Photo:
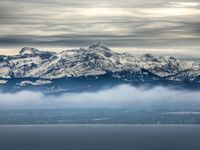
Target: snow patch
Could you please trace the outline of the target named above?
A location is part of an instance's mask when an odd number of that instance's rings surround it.
[[[47,80],[36,80],[36,82],[28,81],[23,81],[17,85],[23,86],[30,85],[31,85],[35,86],[48,84],[53,83],[51,81]]]
[[[1,84],[5,84],[9,81],[5,80],[0,80],[0,86]]]

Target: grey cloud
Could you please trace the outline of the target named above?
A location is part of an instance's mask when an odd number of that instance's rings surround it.
[[[112,47],[122,46],[129,47],[158,48],[166,47],[170,48],[179,47],[200,47],[199,43],[200,37],[199,25],[200,21],[199,17],[200,13],[199,9],[200,5],[194,6],[187,6],[192,9],[188,11],[189,15],[184,13],[177,15],[167,16],[159,14],[159,10],[155,10],[152,15],[149,11],[161,8],[168,8],[166,14],[170,13],[170,8],[179,8],[175,3],[189,2],[185,0],[169,0],[171,1],[159,0],[152,1],[144,0],[145,1],[137,0],[98,0],[94,2],[93,0],[75,1],[67,0],[45,0],[41,1],[37,0],[2,0],[0,3],[0,44],[5,47],[11,45],[22,45],[33,44],[47,46],[55,46],[60,45],[64,47],[73,46],[77,47],[86,45],[101,40]],[[192,0],[196,3],[199,4],[199,0]],[[97,8],[105,8],[101,10]],[[148,12],[144,12],[147,8]],[[155,12],[158,16],[154,16]]]

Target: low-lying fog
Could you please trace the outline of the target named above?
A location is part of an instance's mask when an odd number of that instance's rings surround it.
[[[149,89],[143,88],[145,87],[140,87],[140,88],[128,85],[121,85],[110,89],[106,89],[96,92],[74,93],[69,93],[63,94],[59,96],[53,96],[51,95],[47,96],[39,92],[24,91],[13,94],[9,93],[0,93],[0,109],[18,109],[47,108],[96,108],[94,107],[103,108],[127,107],[140,108],[174,108],[181,109],[186,108],[195,109],[200,108],[200,91],[177,90],[163,87],[159,86]]]

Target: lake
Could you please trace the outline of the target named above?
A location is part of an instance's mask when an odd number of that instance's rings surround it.
[[[0,149],[3,150],[200,150],[200,125],[2,125],[0,128]]]

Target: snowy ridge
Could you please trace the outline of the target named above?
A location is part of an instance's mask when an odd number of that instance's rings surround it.
[[[166,57],[163,56],[157,57],[150,54],[146,54],[142,56],[135,56],[131,54],[127,53],[118,53],[111,50],[101,43],[91,45],[89,48],[83,48],[70,50],[66,50],[59,53],[50,52],[42,51],[32,48],[26,47],[21,50],[18,55],[12,56],[0,56],[0,78],[6,79],[13,78],[27,78],[54,79],[70,77],[79,77],[96,76],[103,75],[109,72],[113,73],[114,77],[126,79],[126,76],[122,75],[122,72],[129,72],[132,76],[136,76],[142,79],[145,74],[148,75],[149,73],[161,78],[169,80],[180,81],[186,81],[191,82],[195,81],[199,82],[200,70],[200,64],[194,62],[188,61],[182,61],[170,56]]]

